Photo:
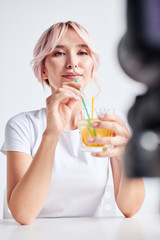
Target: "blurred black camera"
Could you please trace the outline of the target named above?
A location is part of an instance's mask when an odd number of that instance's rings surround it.
[[[118,56],[121,67],[132,79],[144,83],[147,89],[145,93],[136,97],[134,105],[131,108],[128,113],[128,121],[133,131],[132,136],[126,147],[124,159],[125,170],[128,177],[140,177],[144,176],[149,177],[155,177],[160,176],[160,0],[127,0],[127,32],[121,40],[118,47]]]

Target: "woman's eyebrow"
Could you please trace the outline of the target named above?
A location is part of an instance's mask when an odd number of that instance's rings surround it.
[[[89,47],[85,44],[78,44],[77,47],[80,47],[87,48]]]
[[[76,47],[80,47],[87,48],[89,47],[85,44],[77,44]],[[65,48],[67,46],[63,45],[58,45],[54,48]]]
[[[64,48],[66,46],[64,45],[58,45],[54,48]]]

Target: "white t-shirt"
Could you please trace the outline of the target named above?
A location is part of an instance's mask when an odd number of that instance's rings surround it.
[[[56,147],[50,190],[45,204],[38,217],[79,217],[102,216],[104,196],[107,185],[109,168],[109,158],[100,158],[94,157],[89,153],[81,152],[80,147],[80,143],[79,130],[68,130],[64,129]],[[21,113],[15,116],[8,121],[5,131],[5,140],[1,150],[5,155],[7,151],[17,151],[26,153],[34,157],[38,149],[41,142],[43,133],[46,127],[46,109],[44,108],[39,110]]]

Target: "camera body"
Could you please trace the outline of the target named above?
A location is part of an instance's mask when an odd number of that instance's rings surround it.
[[[133,135],[127,145],[124,158],[125,166],[125,170],[128,177],[140,177],[144,176],[149,177],[155,177],[160,176],[160,0],[127,0],[127,31],[125,35],[121,40],[118,47],[118,56],[120,64],[123,70],[134,80],[144,83],[147,89],[145,93],[136,97],[134,105],[131,108],[128,113],[128,121],[133,131]]]

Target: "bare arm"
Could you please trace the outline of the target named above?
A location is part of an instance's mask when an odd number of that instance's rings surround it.
[[[115,198],[117,205],[121,211],[126,217],[130,217],[137,213],[141,207],[144,200],[145,195],[145,191],[144,184],[142,179],[128,179],[125,174],[123,168],[123,158],[125,147],[130,137],[127,127],[124,123],[118,116],[114,115],[106,115],[101,119],[102,121],[97,124],[96,128],[112,129],[115,134],[116,135],[112,137],[94,138],[93,137],[92,142],[102,144],[107,144],[115,146],[112,150],[104,152],[98,153],[91,153],[95,156],[100,157],[110,157],[113,177],[114,187]]]
[[[55,150],[58,139],[58,137],[53,138],[49,136],[44,134],[41,144],[33,160],[30,156],[24,153],[14,152],[7,152],[7,195],[8,205],[15,220],[22,224],[30,224],[39,213],[43,206],[46,200],[48,193],[50,185],[53,165],[54,159]]]
[[[142,178],[128,178],[123,170],[122,160],[119,159],[115,157],[114,156],[111,160],[111,164],[113,176],[114,185],[115,197],[117,205],[123,214],[127,217],[131,217],[137,213],[140,209],[144,200],[145,194],[145,189],[144,185],[143,180]]]
[[[47,100],[47,126],[45,131],[42,137],[42,140],[38,150],[34,158],[24,153],[8,151],[7,154],[7,197],[8,205],[10,209],[12,214],[16,221],[22,224],[31,224],[32,222],[37,216],[41,210],[47,198],[50,186],[54,161],[56,147],[57,143],[62,131],[68,123],[70,119],[75,102],[80,100],[81,98],[77,97],[76,93],[80,94],[78,90],[78,85],[72,83],[71,87],[65,86],[59,89],[56,93],[51,95]]]

